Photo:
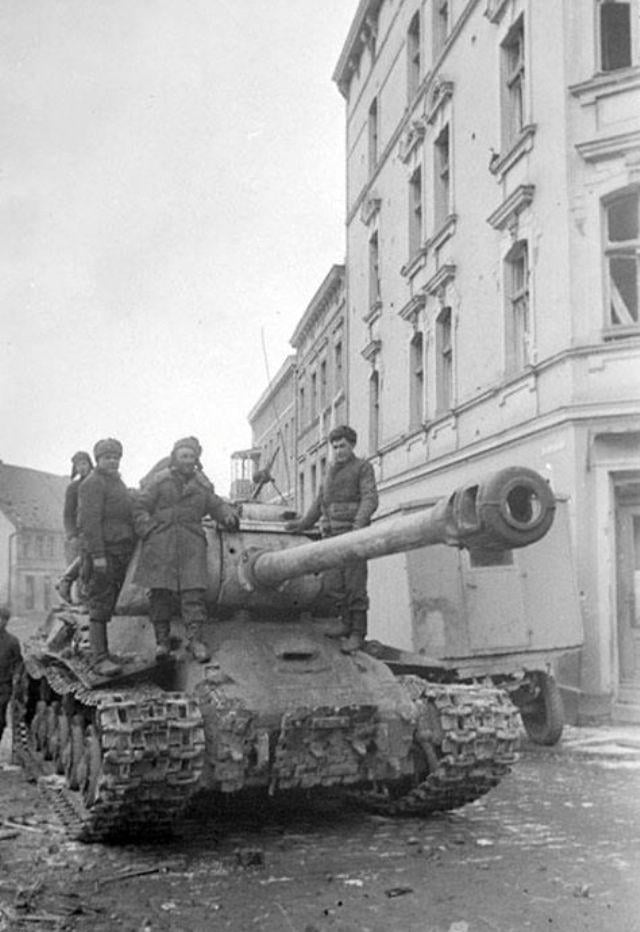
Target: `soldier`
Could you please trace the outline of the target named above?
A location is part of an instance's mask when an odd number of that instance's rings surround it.
[[[78,493],[80,484],[89,474],[93,469],[93,462],[88,452],[78,451],[72,457],[71,483],[66,488],[63,515],[63,520],[66,536],[66,547],[69,564],[57,583],[56,588],[61,598],[66,602],[71,602],[72,587],[80,575],[81,566],[79,532],[77,520],[78,504]]]
[[[8,632],[7,628],[10,617],[10,613],[7,607],[0,607],[0,741],[6,724],[6,712],[12,691],[13,677],[22,661],[21,649],[17,637]]]
[[[288,530],[299,532],[309,528],[319,519],[322,537],[330,537],[367,526],[378,505],[378,498],[373,468],[368,461],[355,456],[354,450],[358,435],[350,426],[343,425],[333,429],[328,436],[334,460],[323,481],[316,499],[303,517],[285,525]],[[367,631],[368,596],[367,591],[367,564],[365,560],[352,560],[340,567],[326,571],[323,577],[324,589],[342,617],[341,648],[345,653],[351,653],[362,648]]]
[[[206,619],[205,590],[207,586],[206,539],[201,521],[208,514],[229,530],[237,530],[239,521],[235,510],[216,495],[212,484],[203,473],[200,463],[202,449],[196,437],[187,437],[175,442],[167,467],[153,470],[145,479],[143,487],[134,497],[135,528],[143,542],[139,563],[134,574],[134,582],[150,590],[150,615],[155,630],[158,660],[167,657],[170,651],[170,623],[177,595],[192,655],[198,662],[206,662],[211,655],[203,639],[203,626]]]
[[[86,588],[90,622],[90,640],[93,671],[102,676],[115,676],[121,667],[111,659],[108,653],[107,632],[106,627],[112,615],[134,547],[135,536],[130,495],[119,474],[122,446],[118,440],[107,438],[97,442],[93,450],[97,467],[80,483],[78,493],[78,527],[80,531],[83,560],[83,575]]]

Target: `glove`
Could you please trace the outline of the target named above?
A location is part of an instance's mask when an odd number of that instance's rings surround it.
[[[239,528],[239,517],[237,513],[234,509],[227,507],[223,512],[220,519],[220,522],[226,531],[237,531]]]
[[[300,533],[304,530],[302,524],[302,519],[296,519],[294,520],[286,521],[284,525],[285,530],[291,533]]]

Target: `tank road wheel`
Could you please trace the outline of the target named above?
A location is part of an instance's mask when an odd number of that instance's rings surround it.
[[[529,675],[529,680],[524,702],[517,701],[523,694],[520,690],[516,699],[527,735],[534,743],[550,746],[558,742],[562,734],[564,722],[564,713],[561,694],[555,678],[551,675],[541,671],[536,671]]]

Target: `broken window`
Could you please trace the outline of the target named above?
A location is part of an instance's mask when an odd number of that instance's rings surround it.
[[[436,409],[439,414],[450,409],[453,403],[453,353],[452,320],[451,308],[445,306],[438,316],[436,323]]]
[[[450,156],[449,125],[442,129],[435,142],[435,190],[434,209],[435,213],[434,220],[436,231],[443,224],[449,213],[450,187]]]
[[[378,234],[376,231],[371,237],[369,241],[369,308],[371,309],[378,305],[381,299],[379,258],[379,247]]]
[[[409,259],[413,258],[418,252],[422,244],[423,234],[422,207],[422,175],[421,170],[419,167],[412,173],[409,183]]]
[[[377,100],[375,97],[370,106],[368,116],[368,146],[369,174],[373,173],[377,165],[378,159],[378,109]]]
[[[600,5],[600,44],[601,66],[602,71],[607,72],[631,66],[632,62],[631,17],[631,3],[614,0],[604,0]]]
[[[530,322],[529,289],[528,248],[526,241],[517,241],[509,252],[505,261],[506,329],[506,354],[507,370],[511,372],[522,370],[530,361]]]
[[[510,30],[502,45],[502,66],[503,78],[502,93],[503,115],[503,148],[507,151],[514,144],[525,124],[525,60],[524,37],[524,20],[521,16]]]
[[[630,327],[637,328],[639,321],[638,311],[639,301],[640,229],[639,215],[640,207],[640,195],[637,189],[624,193],[609,202],[606,208],[606,238],[605,253],[608,266],[609,316],[609,325],[613,327]]]
[[[410,428],[417,428],[422,424],[424,417],[424,341],[422,331],[417,331],[412,337],[410,345]]]
[[[418,88],[420,81],[421,62],[420,35],[420,15],[418,10],[413,16],[410,23],[407,35],[407,60],[408,76],[407,91],[408,101],[412,100]]]

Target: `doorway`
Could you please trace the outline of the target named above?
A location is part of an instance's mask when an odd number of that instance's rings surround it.
[[[620,686],[640,691],[640,481],[632,481],[616,486],[616,558],[617,580],[617,612],[619,679]]]

